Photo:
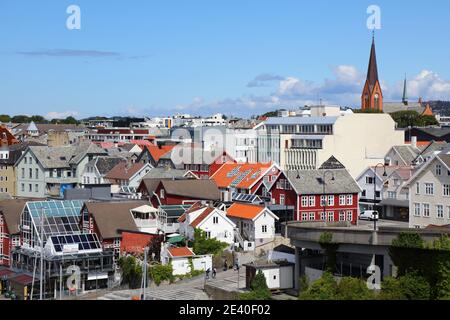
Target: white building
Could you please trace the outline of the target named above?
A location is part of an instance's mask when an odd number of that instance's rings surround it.
[[[161,255],[161,263],[164,265],[171,264],[173,269],[173,275],[185,275],[189,273],[194,270],[212,270],[212,255],[195,255],[191,248],[185,247],[174,247],[166,244],[162,246]]]
[[[424,164],[413,176],[406,185],[409,189],[409,213],[410,211],[409,226],[412,228],[424,228],[430,225],[450,225],[450,153],[447,151],[439,154]]]
[[[396,125],[389,114],[358,114],[346,113],[342,116],[339,107],[311,107],[312,117],[291,117],[269,118],[258,130],[258,162],[264,162],[275,161],[285,170],[314,170],[332,156],[336,156],[350,172],[354,178],[366,168],[383,161],[386,154],[392,146],[404,144],[404,132],[396,129]]]
[[[222,242],[230,244],[234,244],[235,233],[234,231],[236,227],[235,223],[228,218],[226,212],[218,208],[213,207],[209,205],[204,205],[196,203],[179,218],[180,226],[180,233],[188,239],[193,240],[195,229],[199,229],[205,232],[208,238],[214,238]]]
[[[241,235],[245,240],[256,243],[261,242],[275,238],[275,221],[280,219],[271,211],[265,207],[256,205],[240,203],[236,202],[227,209],[227,215],[236,225]]]

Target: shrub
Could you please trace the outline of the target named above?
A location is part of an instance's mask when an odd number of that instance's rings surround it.
[[[351,277],[342,278],[337,287],[337,299],[344,300],[370,300],[374,298],[374,294],[367,286],[366,282],[360,279]]]
[[[173,275],[173,268],[171,264],[170,263],[166,265],[155,265],[149,268],[149,274],[150,278],[154,281],[156,285],[160,285],[162,281],[168,281],[173,282],[175,278]]]
[[[326,271],[321,278],[313,282],[310,288],[305,292],[300,294],[300,300],[336,300],[337,296],[337,289],[338,285],[332,274]]]
[[[252,281],[250,286],[251,290],[251,291],[247,293],[243,293],[239,295],[239,299],[242,300],[270,300],[272,296],[272,295],[267,285],[266,279],[262,271],[260,269]]]

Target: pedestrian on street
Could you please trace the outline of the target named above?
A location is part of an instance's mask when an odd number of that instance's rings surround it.
[[[227,271],[228,267],[228,264],[226,259],[225,259],[224,263],[224,267],[223,270],[226,271]]]
[[[216,276],[216,268],[213,268],[212,277],[214,280]]]

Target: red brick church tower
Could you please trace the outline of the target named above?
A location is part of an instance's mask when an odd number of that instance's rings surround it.
[[[361,106],[362,110],[376,110],[383,111],[383,96],[381,86],[379,82],[376,55],[375,44],[375,40],[373,36],[372,43],[369,64],[368,68],[367,77],[364,88],[362,93],[361,100],[362,101]]]

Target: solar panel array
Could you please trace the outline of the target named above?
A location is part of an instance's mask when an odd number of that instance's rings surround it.
[[[232,186],[236,186],[242,182],[245,178],[252,170],[248,170],[244,172],[240,175],[234,180],[232,182],[230,185]]]
[[[256,179],[261,174],[261,170],[257,170],[256,172],[252,174],[251,179]]]
[[[227,178],[231,178],[235,176],[239,173],[239,171],[241,168],[241,166],[238,166],[234,168],[234,169],[227,173]]]
[[[123,186],[122,188],[121,186],[121,193],[130,194],[135,194],[136,192],[136,188],[134,187]]]
[[[232,197],[233,201],[247,202],[250,203],[260,202],[261,201],[258,195],[253,195],[238,193],[233,193]]]
[[[78,250],[83,251],[96,250],[101,249],[100,243],[96,234],[81,234],[77,235],[65,235],[51,236],[51,239],[56,252],[64,252],[64,245],[78,245]]]
[[[37,217],[41,217],[42,213],[42,209],[44,209],[44,213],[46,217],[55,216],[79,216],[82,207],[84,203],[82,200],[73,200],[71,201],[46,201],[28,202],[27,205],[28,206],[30,215],[34,218]]]
[[[60,235],[80,233],[79,221],[81,213],[80,212],[83,205],[83,201],[77,200],[72,201],[56,201],[28,202],[28,206],[30,214],[33,218],[37,230],[40,232],[41,224],[41,217],[44,213],[43,228],[44,240],[53,235]]]

